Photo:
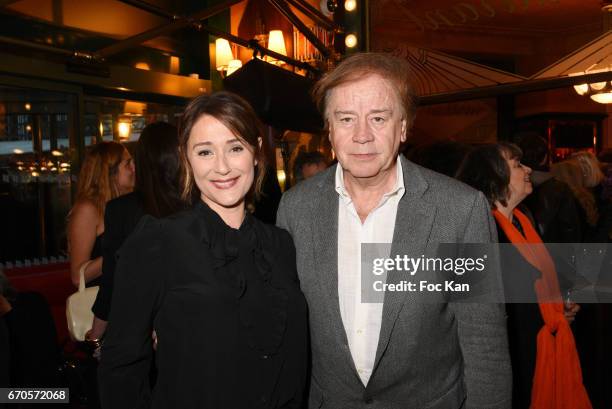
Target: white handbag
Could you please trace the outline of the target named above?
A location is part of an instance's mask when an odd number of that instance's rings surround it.
[[[68,331],[72,339],[76,341],[84,341],[86,332],[92,328],[94,315],[91,309],[95,301],[99,287],[95,286],[86,288],[85,285],[84,272],[87,267],[92,261],[92,259],[82,265],[79,271],[79,290],[67,298],[66,309],[67,322],[68,326]]]

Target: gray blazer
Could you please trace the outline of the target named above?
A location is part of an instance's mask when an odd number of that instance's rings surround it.
[[[301,286],[309,305],[312,357],[312,372],[308,408],[351,409],[367,408],[388,409],[404,409],[511,408],[511,371],[507,342],[504,305],[465,303],[418,303],[409,292],[386,292],[380,336],[372,375],[366,388],[361,382],[352,359],[339,308],[337,271],[338,195],[334,188],[336,165],[296,186],[283,195],[277,217],[277,224],[291,233],[297,250],[297,265]],[[488,203],[482,194],[459,182],[416,165],[401,157],[406,191],[398,206],[391,253],[396,254],[421,254],[428,245],[435,243],[482,243],[496,241],[497,234]],[[390,272],[387,282],[400,280]]]

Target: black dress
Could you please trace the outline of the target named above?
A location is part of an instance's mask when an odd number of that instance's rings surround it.
[[[263,223],[248,214],[239,230],[228,227],[216,213],[200,201],[192,209],[160,221],[146,215],[118,253],[117,271],[108,329],[99,370],[101,402],[104,408],[193,408],[206,409],[299,408],[302,404],[306,380],[308,339],[306,303],[299,287],[295,264],[295,249],[290,235],[285,231]],[[154,328],[158,337],[156,360],[158,376],[154,390],[150,390],[148,377],[152,352],[151,332]]]

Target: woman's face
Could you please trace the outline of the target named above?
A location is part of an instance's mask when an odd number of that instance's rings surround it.
[[[124,149],[122,156],[121,162],[119,163],[115,177],[115,181],[119,190],[120,194],[125,194],[130,192],[133,190],[135,182],[135,167],[131,156],[127,149]]]
[[[195,123],[191,130],[187,146],[187,157],[194,176],[194,180],[200,192],[201,198],[205,203],[220,215],[231,209],[244,208],[245,197],[253,184],[256,162],[253,148],[244,142],[221,122],[210,115],[203,115]]]
[[[528,195],[533,191],[532,184],[530,180],[531,168],[524,165],[516,158],[511,158],[505,157],[506,162],[509,166],[510,172],[509,195],[508,204],[516,206]]]

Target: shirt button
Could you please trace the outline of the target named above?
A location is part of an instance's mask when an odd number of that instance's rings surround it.
[[[261,359],[265,359],[264,360],[269,358],[269,355],[265,355],[267,354],[263,355],[262,354]]]
[[[373,403],[373,399],[370,397],[366,397],[368,398],[365,398],[364,402],[369,405]]]
[[[357,334],[361,335],[363,332],[361,329],[359,329],[355,332],[357,332]]]

